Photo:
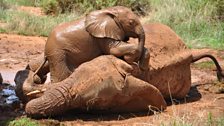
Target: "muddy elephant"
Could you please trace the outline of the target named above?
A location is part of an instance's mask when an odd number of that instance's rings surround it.
[[[62,113],[66,111],[66,110],[77,109],[85,111],[96,111],[119,112],[130,112],[149,111],[151,105],[151,110],[156,108],[162,110],[166,108],[166,103],[162,95],[159,90],[152,85],[135,77],[130,74],[133,70],[132,66],[131,66],[122,60],[110,55],[106,56],[101,56],[94,59],[89,62],[86,62],[80,65],[69,77],[62,81],[57,83],[47,84],[42,87],[44,93],[41,96],[39,90],[40,89],[27,93],[26,97],[30,100],[26,105],[25,110],[27,114],[33,117],[54,116]],[[26,73],[32,80],[33,72],[26,70],[19,72]],[[36,96],[38,93],[40,97]]]
[[[31,79],[31,81],[25,78],[26,83],[21,82],[19,79],[22,74],[18,74],[15,79],[18,88],[22,85],[28,85],[21,88],[26,93],[21,96],[28,97],[26,108],[26,112],[30,115],[55,115],[67,109],[77,108],[78,109],[88,109],[90,102],[93,110],[99,110],[101,109],[109,111],[120,111],[124,110],[131,111],[146,110],[146,104],[151,105],[157,108],[165,108],[166,104],[164,103],[164,99],[173,98],[184,98],[190,89],[191,83],[191,77],[190,64],[202,58],[207,57],[211,58],[214,62],[217,68],[217,76],[220,81],[223,80],[224,75],[220,66],[215,57],[209,53],[202,51],[193,51],[187,48],[183,42],[169,27],[162,24],[146,24],[144,27],[146,39],[145,47],[149,49],[150,53],[149,71],[143,71],[134,65],[131,66],[125,62],[112,56],[105,56],[99,57],[82,65],[69,77],[63,81],[58,83],[50,83],[55,86],[39,85],[42,86],[41,88],[36,86]],[[59,96],[63,100],[57,100],[57,97],[51,99],[51,101],[46,100],[42,101],[40,100],[48,97],[52,97],[54,96]],[[127,109],[126,110],[121,102],[126,101],[131,104],[126,105]],[[132,82],[134,88],[124,88]],[[100,96],[98,95],[102,94],[98,100],[90,100],[91,98]],[[107,61],[108,57],[114,61],[112,65]],[[127,95],[126,92],[132,92],[134,91],[138,91],[132,95]],[[139,41],[132,39],[129,43],[135,43]],[[141,85],[150,85],[146,88],[142,88]],[[79,92],[82,96],[75,94],[74,92]],[[52,105],[54,107],[61,106],[58,108],[53,108],[49,106]],[[118,94],[119,98],[114,96],[114,94]],[[66,104],[70,107],[63,108]],[[114,105],[116,102],[118,110]],[[64,88],[63,84],[69,87]],[[83,71],[87,75],[83,76]],[[118,91],[119,88],[120,93],[114,93]],[[127,101],[126,96],[130,96]],[[44,109],[44,107],[50,108],[52,109]],[[33,74],[31,70],[26,71],[30,72]],[[114,88],[111,84],[116,85]],[[63,95],[65,92],[69,94]],[[142,101],[138,101],[140,97]],[[90,71],[88,73],[84,70]],[[86,101],[82,99],[87,98]],[[137,106],[142,104],[144,106]],[[159,97],[161,93],[162,97]],[[131,109],[127,108],[131,107]]]
[[[129,9],[125,7],[119,6],[115,6],[117,7],[112,7],[101,10],[94,11],[88,14],[83,18],[77,21],[74,21],[61,24],[55,27],[50,34],[46,43],[45,50],[45,57],[49,64],[49,68],[52,82],[58,82],[63,80],[69,76],[78,66],[84,62],[89,61],[103,54],[110,54],[119,57],[123,58],[126,62],[131,63],[135,63],[139,61],[140,68],[144,69],[148,68],[149,53],[144,47],[145,40],[145,36],[143,28],[137,16]],[[127,43],[128,37],[139,38],[139,44],[133,44]],[[41,69],[36,72],[42,78],[44,78],[42,74],[45,69]]]
[[[149,63],[150,69],[148,72],[144,72],[137,77],[153,85],[158,88],[166,100],[171,96],[174,98],[184,98],[189,91],[191,86],[191,75],[190,64],[203,58],[210,58],[214,63],[217,69],[217,77],[219,81],[223,81],[224,74],[218,62],[215,57],[205,50],[195,50],[189,49],[178,35],[169,27],[165,25],[158,23],[151,24],[147,24],[143,25],[145,31],[145,35],[146,39],[145,46],[150,52],[150,61]],[[133,39],[132,42],[136,42]]]

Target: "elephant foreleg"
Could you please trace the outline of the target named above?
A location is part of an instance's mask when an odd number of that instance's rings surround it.
[[[143,52],[142,56],[138,50],[138,45],[134,44],[132,44],[124,42],[121,42],[115,46],[110,47],[109,52],[109,54],[111,54],[117,57],[125,56],[124,57],[125,61],[129,63],[129,64],[133,64],[134,62],[138,62],[139,60],[139,65],[141,69],[146,70],[148,69],[149,58],[150,58],[149,52],[145,47]]]

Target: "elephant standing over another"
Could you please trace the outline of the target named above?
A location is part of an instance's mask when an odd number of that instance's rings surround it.
[[[145,34],[142,26],[137,16],[129,9],[125,7],[120,6],[116,6],[101,10],[94,11],[85,16],[86,17],[79,20],[65,23],[59,25],[53,29],[48,38],[45,48],[45,56],[50,68],[40,68],[36,73],[43,79],[45,75],[40,73],[47,73],[46,70],[50,71],[51,77],[51,82],[59,82],[63,80],[69,76],[79,65],[87,61],[89,61],[103,54],[110,54],[115,56],[124,58],[125,61],[131,64],[139,61],[139,65],[141,69],[148,70],[149,52],[144,48],[145,40]],[[128,43],[129,37],[138,38],[139,42],[137,45]],[[36,71],[37,67],[33,68],[32,63],[29,67],[32,71]],[[40,63],[38,63],[38,66],[41,66]]]
[[[134,65],[131,66],[125,62],[113,56],[101,56],[94,59],[81,65],[67,78],[60,82],[56,83],[46,84],[41,85],[33,83],[33,71],[27,70],[19,71],[16,75],[15,79],[16,87],[16,92],[19,98],[27,103],[26,106],[26,113],[31,116],[44,116],[57,115],[70,109],[93,110],[102,110],[116,112],[120,112],[124,111],[129,112],[148,110],[149,105],[161,109],[166,109],[166,103],[164,99],[173,98],[184,98],[190,90],[191,84],[191,75],[190,64],[202,58],[207,57],[211,58],[215,64],[217,69],[217,76],[220,82],[224,79],[224,74],[217,60],[209,53],[201,51],[193,51],[186,46],[178,35],[166,25],[155,23],[153,24],[148,24],[144,25],[146,40],[145,47],[150,50],[150,69],[142,72],[139,68]],[[130,40],[132,44],[137,42],[134,40]]]

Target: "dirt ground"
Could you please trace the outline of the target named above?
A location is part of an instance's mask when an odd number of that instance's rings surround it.
[[[210,88],[212,83],[216,80],[215,72],[215,68],[209,69],[199,69],[193,66],[192,67],[192,88],[189,94],[186,99],[182,100],[175,100],[174,104],[169,106],[165,112],[159,113],[155,115],[151,115],[147,112],[143,113],[137,113],[115,114],[94,114],[70,113],[61,117],[57,117],[53,120],[38,120],[43,123],[48,123],[57,124],[62,123],[68,125],[78,124],[83,125],[122,125],[151,125],[158,124],[163,121],[164,122],[176,118],[182,120],[185,116],[189,120],[195,121],[200,119],[202,124],[205,118],[207,118],[209,113],[212,113],[212,116],[219,117],[224,116],[224,109],[223,105],[224,101],[224,94],[217,94],[215,88],[214,90]],[[4,34],[0,34],[0,71],[2,75],[5,82],[13,83],[13,79],[17,70],[23,69],[30,60],[34,59],[43,52],[46,38],[42,37],[35,37]],[[19,118],[22,115],[24,115],[22,111],[14,110],[3,111],[4,114],[0,114],[0,120],[15,117]],[[214,55],[218,56],[220,61],[224,61],[223,56],[221,51],[212,51]],[[199,85],[201,86],[194,86]]]
[[[155,112],[153,115],[147,112],[143,113],[133,113],[111,114],[102,114],[92,113],[86,114],[75,112],[70,112],[65,115],[51,119],[42,119],[36,120],[44,125],[58,125],[62,124],[67,125],[134,125],[138,126],[143,125],[157,125],[162,123],[165,124],[175,121],[186,121],[192,123],[196,125],[203,125],[210,115],[215,118],[218,117],[224,117],[224,94],[217,93],[218,87],[211,86],[216,83],[216,79],[215,66],[211,69],[203,69],[192,66],[192,87],[186,99],[179,100],[175,100],[171,105],[171,103],[165,111],[161,113]],[[13,80],[16,72],[21,69],[24,69],[26,65],[30,60],[34,59],[43,52],[46,39],[45,37],[22,36],[18,35],[6,34],[0,34],[0,72],[2,75],[5,82],[13,84]],[[0,109],[0,120],[4,120],[8,119],[19,118],[25,116],[23,110],[17,109]],[[221,63],[224,69],[224,51],[218,51],[212,50],[211,52],[216,56]],[[21,7],[20,10],[23,11],[27,11],[27,8]],[[41,16],[42,12],[37,11]],[[31,12],[35,12],[35,10]]]

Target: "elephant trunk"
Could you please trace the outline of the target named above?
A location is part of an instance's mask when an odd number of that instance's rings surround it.
[[[38,98],[32,100],[26,104],[25,110],[28,116],[35,117],[40,117],[53,116],[65,111],[65,110],[69,108],[69,105],[71,97],[69,89],[71,89],[71,86],[73,85],[65,84],[56,84],[60,86],[55,86],[55,88],[53,88],[45,92],[44,95]]]
[[[141,56],[142,56],[144,48],[145,42],[145,33],[143,28],[140,24],[137,28],[136,26],[136,33],[139,41],[138,48],[140,55],[139,59]]]

